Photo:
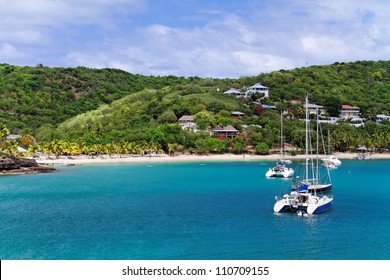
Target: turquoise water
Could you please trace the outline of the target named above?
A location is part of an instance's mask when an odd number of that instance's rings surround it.
[[[322,259],[390,259],[390,191],[389,176],[390,160],[362,161],[344,160],[342,166],[337,170],[332,171],[335,197],[333,210],[322,214],[306,217],[299,217],[294,214],[273,214],[274,195],[279,195],[289,183],[283,179],[266,179],[264,173],[274,163],[258,162],[239,162],[91,165],[76,167],[61,167],[59,173],[0,177],[0,259],[118,259],[155,260],[170,259],[275,259],[279,260]]]

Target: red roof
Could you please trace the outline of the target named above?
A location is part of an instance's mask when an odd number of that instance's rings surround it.
[[[355,106],[346,105],[342,105],[342,109],[353,109],[360,110],[360,108]]]

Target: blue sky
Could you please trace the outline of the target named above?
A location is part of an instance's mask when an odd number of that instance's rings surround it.
[[[166,75],[212,77],[216,78],[250,76],[282,69],[360,60],[390,60],[390,6],[387,0],[243,0],[238,1],[206,0],[58,0],[0,0],[0,63],[35,66],[40,63],[46,66],[59,67],[71,67],[82,66],[94,68],[116,68],[143,75]]]

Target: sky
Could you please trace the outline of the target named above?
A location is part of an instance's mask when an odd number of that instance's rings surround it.
[[[193,76],[217,78],[236,78],[244,76],[253,76],[278,70],[361,60],[390,60],[390,5],[388,0],[243,0],[236,1],[218,0],[30,0],[0,0],[0,62],[15,65],[62,67],[116,68],[136,74],[161,76],[170,75],[189,77]]]

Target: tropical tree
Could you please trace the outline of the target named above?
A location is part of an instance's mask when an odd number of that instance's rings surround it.
[[[31,135],[29,134],[25,134],[24,136],[23,134],[19,140],[21,144],[24,148],[28,148],[31,143],[35,142],[35,138]]]
[[[35,143],[32,143],[34,144],[30,144],[28,147],[28,151],[31,153],[35,153],[34,154],[42,150],[42,148],[39,144]]]
[[[8,154],[11,155],[16,156],[18,153],[18,144],[16,140],[9,140],[11,141],[6,141],[4,142],[5,144],[3,148],[3,151]]]
[[[255,147],[255,153],[257,154],[264,155],[268,155],[269,153],[269,146],[265,143],[262,142],[262,143],[257,144]]]
[[[4,150],[9,142],[8,142],[6,138],[9,134],[9,132],[8,128],[4,125],[0,125],[0,147],[3,151]]]
[[[176,151],[180,145],[176,143],[168,143],[168,155],[170,156],[174,155]]]
[[[66,148],[66,144],[65,141],[57,139],[53,139],[55,140],[50,141],[47,145],[48,152],[51,154],[54,154],[56,158],[60,158],[58,157],[63,153],[65,148]]]
[[[214,126],[216,121],[214,116],[213,113],[206,111],[202,111],[196,114],[195,113],[194,119],[196,123],[197,128],[201,130],[204,130],[210,127],[210,126]]]

